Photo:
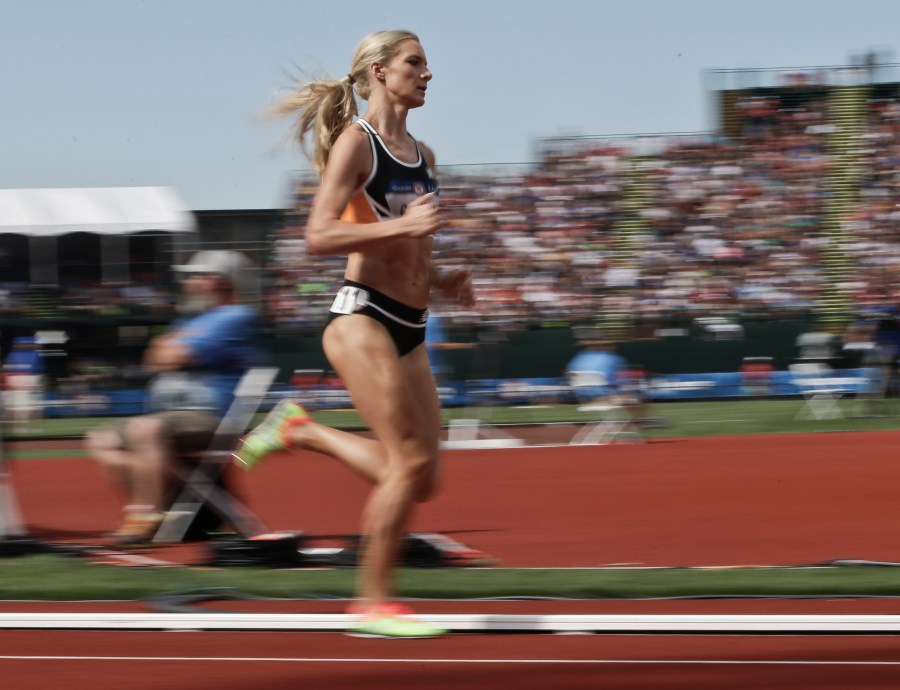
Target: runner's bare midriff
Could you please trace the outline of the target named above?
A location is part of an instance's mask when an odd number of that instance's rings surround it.
[[[421,309],[426,307],[428,302],[430,260],[433,240],[429,237],[418,239],[398,239],[367,251],[354,253],[349,256],[345,277],[350,280],[369,286],[408,306]]]

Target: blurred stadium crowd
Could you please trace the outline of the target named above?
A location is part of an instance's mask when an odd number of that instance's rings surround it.
[[[590,321],[609,311],[630,315],[633,335],[651,337],[656,330],[704,316],[737,320],[803,317],[815,309],[827,277],[822,250],[829,241],[822,220],[834,158],[827,143],[836,126],[829,121],[827,101],[818,97],[784,102],[750,96],[738,103],[741,136],[651,136],[632,139],[563,139],[546,141],[536,168],[520,174],[487,175],[442,170],[440,201],[447,228],[435,238],[437,262],[447,266],[467,265],[474,268],[480,301],[474,310],[464,312],[452,305],[437,306],[457,322],[504,319],[525,323]],[[896,98],[869,101],[866,122],[858,134],[859,201],[843,220],[853,239],[841,248],[858,268],[853,279],[839,286],[859,315],[893,310],[900,295],[900,104]],[[266,296],[272,317],[280,324],[299,329],[321,323],[335,286],[339,284],[343,261],[305,255],[302,229],[316,183],[308,179],[297,186],[297,216],[276,237],[272,256],[274,281]]]
[[[836,167],[835,131],[843,126],[825,89],[799,89],[776,96],[746,92],[734,104],[734,122],[717,135],[559,138],[541,141],[537,163],[501,172],[473,167],[440,168],[440,203],[446,227],[435,238],[436,261],[443,266],[469,265],[474,270],[479,302],[472,311],[438,303],[434,307],[459,325],[503,321],[526,325],[593,322],[615,313],[627,318],[630,337],[644,338],[701,318],[716,317],[731,321],[807,318],[817,307],[830,276],[823,255],[835,241],[824,219]],[[845,238],[839,248],[854,272],[837,287],[855,317],[893,311],[900,294],[900,98],[896,90],[870,91],[858,128],[853,131],[855,201],[841,218]],[[306,256],[302,231],[316,182],[307,178],[297,182],[293,208],[267,245],[261,264],[264,308],[270,324],[291,331],[319,328],[324,320],[334,291],[340,283],[344,259]],[[81,282],[47,294],[21,283],[0,283],[0,314],[23,316],[64,313],[73,315],[172,314],[176,288],[136,273],[127,287]]]

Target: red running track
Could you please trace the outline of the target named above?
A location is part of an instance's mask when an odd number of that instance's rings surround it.
[[[440,639],[409,641],[360,640],[333,633],[171,633],[41,632],[0,632],[0,673],[5,687],[27,690],[70,688],[77,690],[284,690],[288,688],[434,690],[463,687],[564,690],[578,688],[639,688],[699,690],[799,688],[823,689],[896,688],[900,685],[900,651],[895,637],[630,635],[456,635]]]
[[[900,561],[896,519],[900,464],[895,461],[900,432],[668,440],[633,446],[533,448],[447,453],[442,497],[421,509],[413,529],[443,532],[497,557],[507,566],[593,566],[612,563],[655,565],[769,565],[814,563],[842,557]],[[0,631],[0,676],[8,688],[165,689],[396,688],[602,688],[900,688],[900,644],[895,636],[590,635],[456,635],[428,641],[363,641],[332,633],[133,633]],[[274,459],[244,481],[243,492],[273,529],[300,529],[317,535],[355,531],[366,488],[336,463],[309,453]],[[15,462],[15,481],[29,526],[38,535],[85,539],[113,527],[117,518],[116,498],[87,461],[58,459]],[[553,602],[546,613],[634,611],[713,613],[744,612],[900,612],[896,602],[702,602]],[[506,612],[526,611],[526,604],[512,603]]]
[[[799,565],[841,558],[900,561],[900,528],[896,519],[900,496],[899,432],[878,432],[673,439],[638,445],[589,446],[448,452],[445,456],[442,495],[419,510],[413,530],[441,532],[496,557],[509,567],[557,567],[629,564],[660,566],[739,565]],[[322,456],[302,452],[290,457],[276,457],[242,480],[242,492],[273,530],[300,530],[312,535],[356,532],[367,486],[338,463]],[[13,462],[13,474],[26,519],[36,537],[90,541],[117,525],[119,501],[95,467],[86,459],[49,459]],[[193,560],[173,549],[162,558]]]

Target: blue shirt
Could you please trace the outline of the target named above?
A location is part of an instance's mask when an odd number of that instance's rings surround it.
[[[29,349],[13,349],[8,355],[4,364],[4,370],[7,375],[40,375],[44,373],[45,369],[44,361],[39,352],[35,348]]]
[[[147,406],[149,411],[188,409],[209,410],[220,416],[224,415],[232,401],[235,386],[246,370],[261,363],[261,354],[255,343],[257,335],[258,323],[255,311],[246,305],[225,305],[193,317],[175,322],[170,331],[175,339],[190,349],[192,365],[185,370],[160,374],[155,378],[148,391]]]
[[[579,353],[569,362],[566,368],[566,373],[570,381],[578,390],[578,396],[586,399],[595,398],[614,392],[618,384],[618,380],[621,373],[627,366],[626,360],[613,352],[597,350],[587,350]]]

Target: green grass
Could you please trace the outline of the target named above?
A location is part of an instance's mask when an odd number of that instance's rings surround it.
[[[647,429],[645,433],[648,438],[736,435],[748,435],[766,433],[797,433],[855,431],[900,430],[900,402],[891,401],[879,412],[890,413],[885,416],[861,416],[865,410],[858,401],[846,400],[840,403],[845,416],[839,419],[819,420],[795,419],[804,406],[800,399],[780,400],[741,400],[714,402],[673,402],[652,404],[648,409],[648,415],[665,419],[665,427]],[[593,418],[590,413],[579,412],[573,404],[535,407],[482,408],[450,408],[443,411],[445,424],[454,419],[477,417],[492,424],[583,423]],[[36,438],[66,438],[71,440],[71,447],[53,451],[54,457],[83,456],[80,439],[88,429],[118,420],[114,418],[64,418],[34,421],[26,428],[11,431],[7,437],[12,441]],[[352,430],[364,430],[365,426],[353,410],[324,410],[313,413],[316,419],[329,426]],[[13,450],[9,456],[15,460],[39,456],[35,451]]]
[[[803,402],[795,399],[781,400],[742,400],[715,402],[669,402],[650,405],[647,411],[648,416],[663,418],[667,424],[663,427],[647,429],[645,433],[651,438],[772,433],[792,433],[889,430],[900,429],[900,418],[895,415],[880,417],[860,416],[865,410],[855,400],[842,401],[840,405],[845,417],[837,419],[819,420],[797,419],[797,415],[803,410]],[[584,422],[592,420],[591,413],[579,412],[575,406],[552,406],[543,408],[502,408],[482,410],[481,416],[496,424]],[[451,410],[445,414],[451,419],[467,416],[466,410]]]
[[[555,598],[624,598],[826,596],[830,597],[875,596],[900,596],[900,568],[856,567],[708,569],[675,568],[626,570],[604,569],[399,569],[397,576],[398,591],[405,597],[426,598],[550,597]],[[346,568],[289,570],[245,568],[224,569],[117,567],[91,564],[60,556],[38,555],[0,560],[0,600],[133,600],[182,591],[221,588],[251,596],[281,598],[352,597],[356,571]]]
[[[608,597],[612,598],[732,596],[900,596],[900,567],[830,567],[826,568],[796,568],[596,570],[562,569],[403,569],[398,572],[398,589],[403,596],[429,598],[526,597]],[[120,567],[89,564],[82,560],[49,555],[34,555],[0,559],[0,599],[83,600],[132,600],[176,591],[225,587],[245,595],[285,598],[352,595],[355,574],[352,569],[267,570],[239,568],[225,569]],[[666,426],[647,430],[649,438],[771,433],[900,430],[896,409],[879,411],[892,413],[883,417],[856,416],[863,411],[855,400],[842,401],[845,418],[834,420],[796,420],[803,402],[793,399],[663,403],[653,404],[647,414],[666,419]],[[528,408],[445,409],[445,421],[476,416],[493,424],[558,423],[590,421],[591,417],[570,405]],[[111,421],[103,419],[54,419],[37,421],[32,428],[11,435],[13,440],[38,436],[72,439],[69,447],[51,452],[56,457],[84,455],[78,439],[88,428]],[[317,411],[317,420],[344,429],[364,428],[352,410]],[[15,459],[43,456],[48,453],[16,448],[10,455]]]

